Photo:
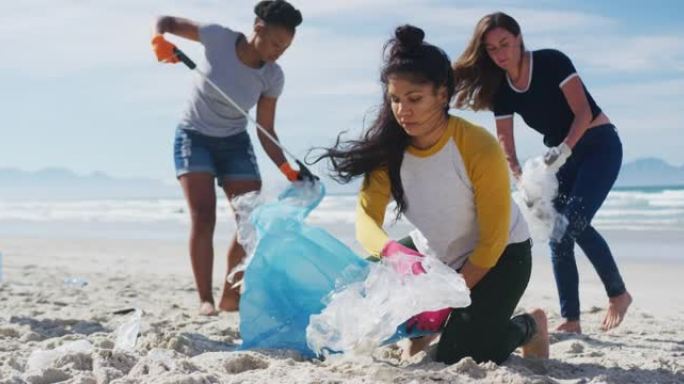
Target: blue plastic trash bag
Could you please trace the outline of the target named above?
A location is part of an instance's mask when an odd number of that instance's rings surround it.
[[[306,356],[314,356],[313,352],[307,347],[305,331],[311,314],[320,313],[324,307],[322,299],[335,289],[335,282],[346,273],[363,273],[368,262],[359,257],[348,247],[324,230],[304,224],[304,219],[321,201],[325,193],[322,182],[314,185],[293,185],[279,196],[278,201],[261,205],[254,210],[250,218],[256,230],[257,241],[253,257],[245,272],[244,279],[245,288],[240,301],[240,333],[243,340],[242,349],[265,348],[271,349],[284,348],[298,351]]]
[[[323,229],[307,225],[304,220],[323,198],[325,193],[323,184],[296,183],[287,188],[275,202],[259,205],[249,217],[256,230],[256,243],[253,256],[245,271],[244,280],[245,289],[240,300],[240,333],[243,341],[241,349],[263,348],[268,349],[289,349],[297,351],[307,357],[317,356],[307,345],[306,331],[311,315],[321,313],[325,307],[324,299],[337,288],[351,282],[364,280],[368,272],[369,262],[360,257],[344,244]],[[408,335],[402,324],[391,341],[395,341]]]

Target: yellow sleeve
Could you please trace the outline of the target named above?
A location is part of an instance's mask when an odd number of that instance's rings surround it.
[[[473,187],[474,202],[479,230],[479,240],[469,259],[474,265],[484,268],[490,268],[496,265],[508,242],[511,216],[511,201],[508,169],[504,154],[495,137],[483,128],[459,118],[459,127],[455,131],[455,140],[462,155],[465,166]]]
[[[362,188],[359,194],[356,211],[356,237],[364,249],[372,255],[378,256],[389,238],[387,234],[383,229],[384,217],[387,206],[390,200],[391,192],[391,187],[388,174],[386,169],[376,169],[365,177]]]

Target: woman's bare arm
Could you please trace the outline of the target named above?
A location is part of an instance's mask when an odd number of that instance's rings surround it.
[[[162,16],[157,19],[155,26],[155,33],[161,34],[165,33],[169,33],[194,41],[199,41],[199,27],[197,23],[191,20],[177,17],[167,16]]]

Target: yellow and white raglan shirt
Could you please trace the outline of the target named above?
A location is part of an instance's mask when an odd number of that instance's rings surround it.
[[[400,170],[401,180],[407,205],[404,215],[421,233],[426,240],[430,251],[445,263],[455,269],[460,269],[467,259],[481,268],[490,268],[494,266],[508,244],[522,242],[530,237],[527,225],[510,194],[509,177],[507,166],[503,152],[495,138],[483,128],[470,123],[463,119],[451,116],[446,130],[436,144],[426,150],[408,146]],[[387,206],[391,199],[391,187],[387,169],[379,168],[367,175],[358,199],[356,217],[356,237],[366,251],[377,256],[389,238],[382,227]]]

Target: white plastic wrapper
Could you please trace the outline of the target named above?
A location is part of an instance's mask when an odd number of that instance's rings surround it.
[[[427,256],[420,259],[427,273],[418,275],[400,275],[387,263],[383,261],[371,265],[366,279],[339,288],[328,297],[328,304],[321,314],[311,316],[310,323],[307,329],[307,343],[314,352],[321,354],[327,350],[368,356],[372,351],[394,335],[397,327],[418,313],[442,309],[447,307],[458,308],[470,305],[470,293],[461,275],[434,257]]]
[[[537,241],[544,242],[550,240],[560,240],[564,233],[567,226],[567,219],[558,213],[554,207],[553,202],[558,193],[558,182],[556,176],[558,168],[547,167],[541,156],[526,161],[524,165],[521,179],[517,186],[517,191],[513,192],[513,197],[520,209],[529,227],[532,238]]]
[[[115,350],[134,351],[140,329],[141,325],[142,310],[136,309],[134,313],[125,321],[119,326],[116,332]]]
[[[51,350],[34,350],[29,357],[26,364],[26,372],[38,372],[51,367],[58,358],[65,355],[81,353],[86,354],[92,353],[94,349],[92,344],[86,340],[78,340],[76,341],[70,342]]]

